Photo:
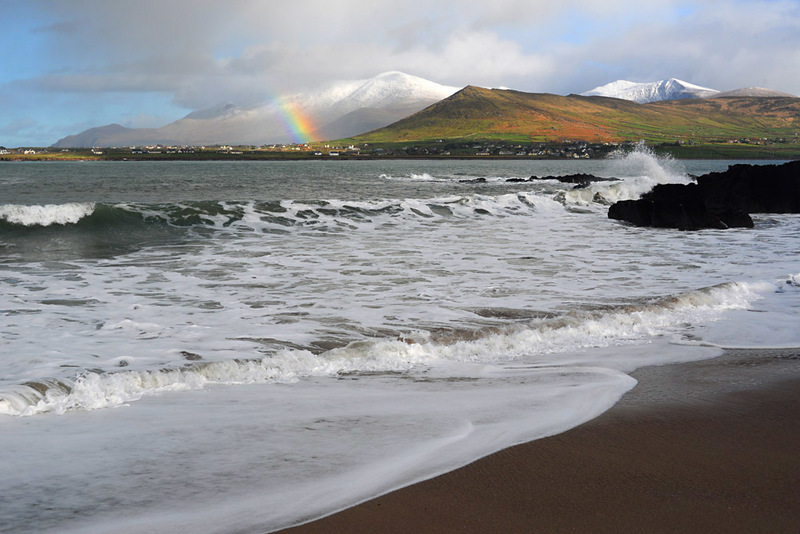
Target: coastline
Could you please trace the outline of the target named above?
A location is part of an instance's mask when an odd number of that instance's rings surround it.
[[[564,433],[508,448],[456,470],[370,500],[321,519],[279,531],[286,534],[306,534],[326,532],[610,532],[792,532],[800,522],[800,460],[797,455],[800,438],[800,349],[733,350],[711,360],[638,369],[633,375],[640,383],[617,404],[600,417]]]
[[[155,161],[178,162],[221,162],[243,161],[260,162],[305,161],[325,162],[342,161],[392,161],[396,160],[419,161],[433,160],[454,161],[575,161],[571,158],[559,157],[512,156],[472,156],[468,155],[450,156],[437,156],[433,155],[417,156],[413,155],[403,156],[340,156],[334,157],[301,155],[280,155],[248,156],[233,156],[223,155],[198,158],[186,157],[138,157],[128,156],[106,157],[101,156],[93,157],[33,157],[17,156],[0,158],[0,163],[41,162],[92,162],[96,161],[117,162],[134,162]],[[666,151],[665,154],[676,160],[727,160],[777,162],[792,161],[800,158],[796,153],[772,155],[760,153],[743,155],[719,153],[684,155],[674,155]],[[593,158],[585,161],[602,160],[605,158]]]

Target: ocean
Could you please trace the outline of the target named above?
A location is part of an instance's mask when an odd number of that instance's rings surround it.
[[[0,165],[0,532],[266,532],[324,515],[400,487],[446,472],[508,446],[562,432],[600,415],[637,384],[629,373],[637,368],[717,357],[727,348],[800,347],[800,216],[755,214],[755,229],[685,231],[635,227],[606,218],[609,203],[641,195],[656,183],[689,182],[692,176],[726,169],[732,161],[674,161],[640,148],[602,160],[560,161],[502,160],[347,160],[263,162],[29,162]],[[616,180],[579,188],[553,180],[524,181],[529,177],[587,173]]]

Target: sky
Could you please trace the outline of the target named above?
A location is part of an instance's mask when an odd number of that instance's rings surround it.
[[[159,127],[195,111],[228,102],[244,106],[268,102],[281,95],[313,89],[334,80],[366,79],[388,71],[400,71],[450,86],[507,87],[527,92],[580,93],[619,79],[644,82],[675,78],[721,91],[758,85],[800,96],[800,0],[635,0],[483,0],[433,1],[295,0],[288,2],[257,0],[139,0],[135,2],[100,0],[0,0],[0,147],[47,146],[65,136],[114,122],[129,127]]]

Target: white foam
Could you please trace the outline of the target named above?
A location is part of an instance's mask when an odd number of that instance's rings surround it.
[[[563,431],[603,412],[636,382],[630,377],[612,370],[591,368],[515,369],[463,364],[449,366],[446,375],[419,373],[411,380],[389,376],[346,377],[341,381],[304,381],[289,388],[249,386],[210,389],[141,402],[113,414],[41,420],[59,440],[42,439],[43,425],[30,424],[28,433],[6,432],[0,435],[0,446],[24,449],[4,471],[0,486],[19,490],[4,492],[4,511],[14,520],[15,531],[45,531],[52,523],[59,532],[151,532],[155,530],[204,532],[219,531],[268,531],[305,518],[323,514],[404,485],[444,472],[513,444]],[[31,509],[29,497],[47,489],[50,505],[46,511]],[[35,458],[56,453],[61,460],[43,470]]]
[[[351,201],[332,199],[316,202],[285,200],[280,203],[281,211],[274,211],[249,203],[240,205],[243,215],[241,221],[231,225],[234,229],[241,225],[257,230],[279,228],[285,230],[287,224],[305,227],[334,228],[353,228],[370,227],[380,223],[393,222],[398,224],[423,222],[427,219],[453,218],[472,219],[483,216],[503,217],[514,216],[527,216],[538,213],[552,215],[564,212],[563,205],[547,197],[528,192],[520,192],[497,195],[455,195],[425,199],[406,199]],[[228,218],[219,216],[214,225],[221,230],[229,222]],[[277,217],[282,223],[274,222]]]
[[[94,212],[95,203],[66,203],[64,204],[30,205],[22,205],[10,204],[0,205],[0,218],[10,223],[25,226],[48,226],[56,224],[60,225],[73,224]]]
[[[116,180],[112,192],[95,191],[104,207],[125,198],[132,216],[107,217],[120,231],[131,228],[142,243],[111,254],[94,255],[89,231],[86,252],[42,263],[24,252],[0,262],[0,393],[2,411],[42,413],[30,418],[0,417],[0,449],[10,456],[0,480],[5,528],[15,531],[114,531],[193,530],[264,531],[327,512],[470,461],[507,445],[570,428],[610,407],[634,381],[624,373],[635,367],[720,355],[720,346],[796,345],[800,293],[786,273],[798,272],[794,250],[800,231],[796,215],[758,216],[754,230],[691,233],[635,228],[608,220],[601,198],[581,210],[553,197],[565,184],[471,185],[379,180],[379,173],[447,177],[552,175],[585,172],[607,177],[610,162],[526,162],[337,162],[335,167],[309,162],[176,165],[146,162],[156,181]],[[140,167],[97,163],[70,183],[85,184],[84,175],[126,173]],[[192,184],[196,173],[207,174],[208,190],[158,188],[167,172],[171,183]],[[37,246],[22,231],[0,235],[0,247]],[[172,225],[167,241],[148,239],[151,220]],[[18,203],[48,201],[65,188],[60,181],[56,189],[21,197]],[[695,174],[723,168],[696,162],[687,163]],[[639,166],[619,177],[622,184],[646,173]],[[66,201],[87,194],[75,185]],[[60,237],[57,228],[30,237]],[[48,507],[32,507],[46,494]],[[670,170],[664,179],[682,179]]]
[[[389,181],[431,183],[462,183],[467,184],[480,182],[492,184],[501,183],[506,183],[509,178],[520,178],[517,176],[486,176],[442,174],[434,175],[427,172],[415,173],[412,172],[406,175],[393,175],[384,173],[380,175],[381,179]]]
[[[426,172],[421,173],[411,173],[408,175],[400,176],[396,176],[388,174],[381,174],[380,178],[384,180],[395,181],[424,182],[444,182],[448,180],[436,177]]]
[[[749,349],[796,348],[798,344],[797,311],[800,307],[800,288],[797,284],[797,275],[790,275],[786,278],[772,283],[763,282],[749,285],[760,296],[750,306],[734,309],[724,315],[721,320],[704,326],[702,335],[704,343],[730,349],[742,348]]]
[[[456,341],[444,343],[437,342],[430,333],[420,332],[406,340],[389,339],[357,342],[316,355],[304,350],[282,350],[268,357],[245,360],[240,359],[188,365],[179,369],[136,370],[107,373],[84,373],[66,387],[50,387],[43,395],[25,385],[0,394],[0,412],[12,415],[31,415],[50,411],[61,413],[71,410],[91,410],[124,404],[148,395],[169,391],[202,388],[208,384],[287,383],[310,377],[330,377],[350,373],[410,371],[421,366],[435,366],[441,361],[475,363],[491,363],[517,361],[540,364],[565,363],[559,354],[575,353],[584,349],[624,345],[671,333],[678,326],[687,322],[701,324],[716,320],[726,310],[746,308],[760,296],[747,284],[728,284],[626,309],[580,313],[537,321],[527,326],[508,326],[505,332],[488,334],[477,339],[458,340],[459,333],[452,334]],[[122,330],[146,338],[157,334],[158,326],[126,320],[103,327],[112,330]],[[617,360],[611,365],[618,370],[631,371],[641,364],[638,356],[630,361]],[[585,360],[573,359],[569,365],[606,365],[589,358]]]
[[[412,173],[409,177],[410,180],[415,181],[426,181],[431,182],[436,181],[440,181],[440,180],[427,173],[417,174]]]

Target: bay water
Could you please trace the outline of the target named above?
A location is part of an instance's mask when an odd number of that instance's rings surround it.
[[[265,532],[323,515],[402,486],[439,474],[511,445],[561,432],[600,415],[637,384],[628,374],[637,368],[720,356],[724,348],[800,347],[800,217],[756,213],[755,228],[690,232],[635,227],[606,218],[609,203],[639,196],[657,183],[689,183],[692,175],[725,169],[732,161],[674,161],[639,148],[604,160],[560,161],[502,160],[411,160],[244,162],[25,162],[0,166],[0,532]],[[553,180],[526,180],[531,176],[557,176],[585,172],[614,180],[579,188]]]

